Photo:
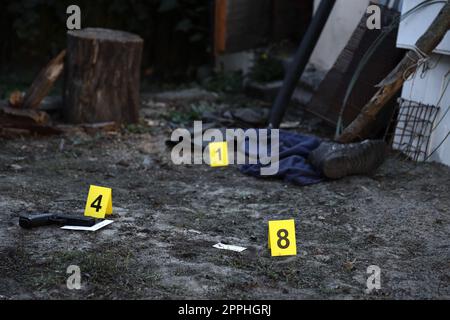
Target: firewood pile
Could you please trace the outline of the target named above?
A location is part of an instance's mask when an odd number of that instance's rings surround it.
[[[41,71],[25,94],[18,91],[14,91],[6,102],[0,102],[0,133],[5,134],[28,134],[32,133],[45,134],[55,134],[63,132],[52,124],[49,114],[39,108],[53,86],[55,82],[60,76],[64,67],[64,58],[66,53],[64,49],[58,56],[51,60],[47,66]]]

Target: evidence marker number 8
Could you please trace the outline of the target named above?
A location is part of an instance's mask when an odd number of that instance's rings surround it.
[[[272,256],[288,256],[297,255],[296,241],[295,228],[295,220],[280,220],[278,221],[269,221],[268,244]]]

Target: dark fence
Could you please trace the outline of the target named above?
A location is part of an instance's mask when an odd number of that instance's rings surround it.
[[[145,41],[145,47],[143,63],[144,74],[166,80],[187,78],[195,74],[196,67],[208,61],[211,24],[211,0],[183,0],[77,0],[1,0],[0,5],[0,76],[8,73],[38,69],[66,46],[66,21],[68,17],[65,9],[72,4],[80,6],[82,13],[82,27],[100,27],[123,30],[139,34]]]

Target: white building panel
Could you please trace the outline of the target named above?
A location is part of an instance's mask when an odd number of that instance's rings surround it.
[[[435,3],[417,11],[402,21],[400,25],[397,42],[397,47],[410,49],[424,33],[441,10],[444,4],[442,3]],[[450,32],[447,32],[446,36],[438,46],[434,52],[447,55],[450,55]],[[402,13],[403,14],[424,1],[422,0],[403,0]]]

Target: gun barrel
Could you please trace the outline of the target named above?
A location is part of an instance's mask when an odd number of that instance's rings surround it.
[[[51,218],[54,223],[62,225],[79,226],[90,227],[96,224],[96,220],[94,218],[81,216],[82,217],[78,217],[69,215],[61,215],[57,214],[59,215],[55,215]]]
[[[80,217],[69,215],[53,214],[48,213],[44,214],[39,214],[21,215],[19,218],[19,224],[22,228],[29,229],[44,226],[57,224],[56,225],[84,226],[89,227],[95,225],[96,221],[94,218],[86,217]]]

